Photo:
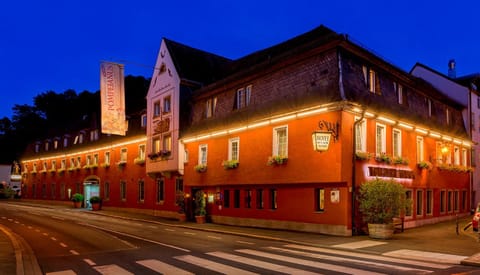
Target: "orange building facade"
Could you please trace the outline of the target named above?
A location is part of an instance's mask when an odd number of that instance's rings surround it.
[[[321,26],[309,32],[269,48],[232,60],[183,45],[167,39],[162,40],[147,96],[147,107],[143,118],[138,117],[139,130],[129,130],[126,137],[101,136],[81,145],[63,147],[55,150],[32,150],[22,158],[24,197],[30,198],[67,201],[73,193],[80,192],[88,196],[97,192],[104,200],[103,206],[135,211],[144,211],[171,218],[178,215],[178,194],[183,194],[188,218],[193,221],[195,192],[203,190],[207,197],[207,216],[210,222],[226,224],[302,231],[347,236],[363,232],[364,225],[356,197],[359,186],[365,181],[379,177],[403,183],[412,202],[412,208],[405,213],[405,227],[414,227],[469,214],[471,196],[470,177],[471,140],[465,128],[461,107],[424,81],[406,73],[352,42],[346,37]],[[110,168],[104,167],[106,154],[110,156]],[[129,125],[138,125],[134,120]],[[47,146],[42,142],[36,145]]]

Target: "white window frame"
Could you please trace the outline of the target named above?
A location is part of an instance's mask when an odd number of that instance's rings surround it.
[[[454,165],[460,165],[460,148],[458,146],[454,146]]]
[[[110,152],[106,151],[108,152],[105,152],[104,156],[105,158],[105,163],[106,165],[110,165]]]
[[[438,164],[442,164],[443,162],[443,155],[441,150],[442,148],[442,143],[438,141],[436,143],[436,160]]]
[[[127,160],[127,152],[128,152],[127,148],[121,148],[120,151],[120,162],[126,162]]]
[[[416,143],[417,163],[424,161],[424,138],[421,136],[417,136],[416,139]]]
[[[212,117],[215,113],[217,101],[217,97],[213,97],[206,100],[206,117],[208,118]]]
[[[165,134],[162,139],[162,150],[167,151],[172,151],[172,137],[170,133],[166,134]]]
[[[239,161],[240,142],[239,137],[237,137],[229,139],[228,156],[228,160],[234,160]]]
[[[399,129],[393,128],[392,131],[392,146],[393,156],[396,157],[401,157],[402,155],[402,131]],[[396,137],[397,135],[397,139],[396,141]]]
[[[272,154],[273,156],[277,156],[288,157],[288,125],[283,125],[285,126],[280,126],[273,128],[273,143]],[[281,138],[278,133],[285,131],[285,141],[278,140]],[[285,144],[284,147],[280,145],[283,142]]]
[[[208,145],[206,144],[201,144],[199,145],[198,158],[198,164],[207,165],[208,151]]]
[[[165,96],[163,100],[163,113],[170,113],[171,111],[172,98],[171,95],[167,95],[169,96]]]
[[[141,160],[145,160],[146,150],[146,146],[145,144],[141,144],[139,145],[138,158]]]
[[[357,152],[366,152],[367,150],[367,132],[366,134],[367,120],[363,117],[362,121],[357,123],[356,126],[356,143],[355,147]],[[355,117],[355,121],[359,121],[360,117]]]
[[[376,123],[375,134],[375,143],[376,147],[375,148],[377,157],[383,153],[386,153],[386,125],[384,124]],[[381,133],[380,140],[379,139],[379,129],[381,130],[380,135]]]
[[[468,149],[463,148],[461,149],[461,153],[462,165],[464,166],[468,166],[468,160],[467,155],[468,157],[467,150]]]

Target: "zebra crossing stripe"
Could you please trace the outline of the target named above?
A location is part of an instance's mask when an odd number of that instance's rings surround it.
[[[237,268],[229,266],[219,263],[205,259],[190,255],[182,255],[184,256],[180,256],[174,257],[174,258],[191,264],[217,272],[225,274],[245,275],[249,275],[258,274],[251,272],[247,271]]]
[[[132,273],[124,269],[117,265],[112,264],[114,265],[95,266],[94,269],[98,272],[104,275],[134,275],[134,273]]]
[[[143,260],[137,261],[135,262],[154,271],[158,272],[162,274],[166,274],[187,275],[191,275],[195,274],[187,271],[157,260],[153,259],[149,259],[147,260]]]
[[[262,269],[266,269],[278,272],[289,274],[294,274],[313,275],[319,273],[315,273],[302,270],[296,268],[292,268],[287,266],[280,265],[267,262],[248,258],[232,254],[221,252],[212,252],[206,254],[232,261],[262,268]]]
[[[396,270],[400,272],[428,273],[432,271],[422,269],[412,268],[395,265],[376,262],[371,261],[367,261],[364,259],[355,259],[336,256],[331,256],[324,254],[316,254],[311,252],[292,250],[283,248],[271,247],[269,248],[274,250],[289,253],[306,257],[314,258],[323,260],[339,262],[344,263],[352,263],[368,267],[388,268],[390,270]]]
[[[250,255],[262,257],[282,261],[302,265],[321,269],[325,269],[331,271],[341,272],[351,274],[372,274],[370,275],[379,274],[383,274],[385,273],[380,273],[368,271],[363,270],[354,268],[346,267],[341,266],[332,264],[322,263],[310,260],[305,260],[287,256],[280,255],[259,251],[248,249],[241,249],[235,251]]]
[[[283,247],[303,250],[317,252],[351,257],[366,258],[370,260],[389,262],[395,263],[412,265],[431,268],[442,269],[447,269],[451,267],[451,265],[424,262],[412,260],[401,259],[383,256],[365,254],[356,252],[342,251],[332,249],[328,249],[319,247],[315,247],[300,245],[290,244]]]

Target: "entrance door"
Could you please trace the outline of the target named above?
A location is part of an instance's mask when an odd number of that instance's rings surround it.
[[[92,180],[84,182],[84,188],[85,204],[85,208],[90,209],[91,209],[91,207],[90,198],[94,196],[99,196],[100,194],[100,190],[98,181],[94,180]]]

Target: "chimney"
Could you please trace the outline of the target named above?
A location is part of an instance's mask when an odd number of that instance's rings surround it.
[[[453,79],[456,78],[456,64],[454,59],[450,59],[452,60],[449,60],[448,65],[448,77]]]

